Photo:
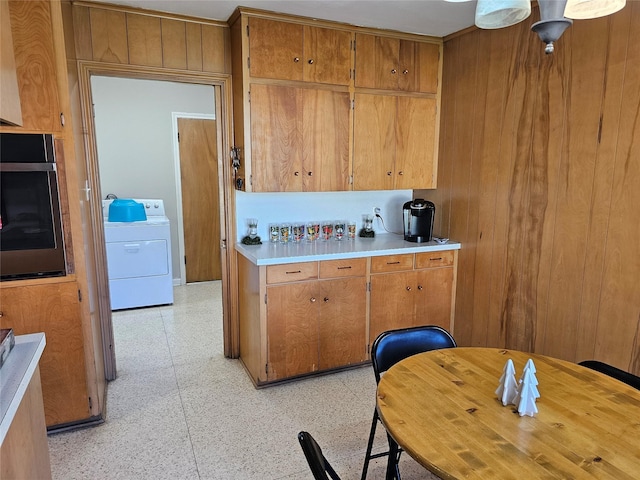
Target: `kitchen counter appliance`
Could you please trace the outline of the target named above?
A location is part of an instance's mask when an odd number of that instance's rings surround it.
[[[415,199],[411,201],[403,204],[403,210],[404,240],[419,243],[428,242],[432,240],[433,228],[435,212],[435,206],[432,202],[421,199]]]

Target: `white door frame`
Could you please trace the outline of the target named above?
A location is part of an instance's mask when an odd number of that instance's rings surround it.
[[[186,285],[186,269],[184,260],[185,256],[184,227],[182,204],[181,173],[180,155],[179,151],[178,132],[178,118],[205,119],[216,120],[216,114],[201,114],[177,112],[172,112],[172,119],[174,162],[176,186],[177,212],[178,226],[178,239],[180,274],[179,285]]]

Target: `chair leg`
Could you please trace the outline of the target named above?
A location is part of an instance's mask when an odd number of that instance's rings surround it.
[[[399,460],[400,451],[398,446],[396,442],[389,437],[389,453],[387,461],[386,480],[400,480],[400,475],[398,462]]]
[[[361,480],[366,480],[367,473],[374,441],[375,435],[378,419],[378,414],[376,409],[374,409],[374,413],[369,437],[368,444],[366,452]]]

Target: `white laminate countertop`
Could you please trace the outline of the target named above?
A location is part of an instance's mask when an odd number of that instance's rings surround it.
[[[37,333],[33,334],[15,336],[15,345],[0,370],[0,445],[2,444],[39,362],[41,356],[46,344],[45,333]]]
[[[445,244],[438,244],[434,241],[423,243],[406,242],[402,236],[393,234],[380,234],[373,238],[362,238],[358,237],[354,240],[344,239],[340,241],[333,240],[282,244],[265,242],[261,245],[246,245],[239,243],[235,244],[237,251],[257,266],[283,264],[301,262],[357,258],[386,255],[451,250],[461,249],[461,243],[449,241]]]

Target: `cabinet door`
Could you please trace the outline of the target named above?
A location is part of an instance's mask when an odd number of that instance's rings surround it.
[[[297,24],[260,18],[249,17],[249,52],[250,76],[255,77],[301,81],[303,77],[303,26]]]
[[[396,154],[396,130],[395,126],[397,106],[397,100],[395,96],[364,94],[355,94],[354,131],[353,174],[354,179],[353,190],[386,190],[394,188],[394,161]]]
[[[395,168],[395,189],[435,188],[436,184],[436,100],[431,98],[399,96],[397,100],[398,111],[397,109]]]
[[[304,282],[300,283],[273,286],[267,288],[267,359],[268,367],[267,380],[271,381],[312,372],[318,370],[318,347],[319,341],[317,315],[318,302],[323,300],[316,295],[317,282]]]
[[[304,35],[303,80],[309,82],[344,85],[348,85],[350,81],[351,55],[351,42],[352,36],[351,32],[318,27],[304,26]]]
[[[324,370],[366,361],[366,282],[364,276],[322,281],[318,282],[321,294],[318,299],[319,315],[318,319],[319,329],[319,369]]]
[[[453,275],[453,267],[445,267],[417,271],[416,312],[415,321],[415,325],[438,325],[451,332],[451,326]]]
[[[286,86],[252,84],[251,89],[251,176],[252,190],[256,192],[294,192],[302,190],[302,132],[300,120],[302,116],[302,101],[300,89]]]
[[[46,346],[40,362],[40,367],[46,424],[52,426],[86,419],[90,417],[86,378],[84,344],[77,282],[66,282],[20,287],[3,287],[0,291],[0,303],[2,310],[0,321],[0,328],[13,328],[15,335],[44,332],[46,336]]]
[[[439,61],[439,44],[420,42],[416,42],[408,40],[401,40],[399,51],[398,82],[398,89],[411,92],[432,93],[436,93],[438,85]]]
[[[415,309],[415,292],[417,288],[416,271],[375,275],[371,276],[369,343],[372,344],[376,337],[384,331],[393,329],[409,327],[414,325]]]
[[[393,38],[364,34],[356,34],[356,50],[355,57],[356,61],[355,84],[356,87],[396,90],[398,87],[398,62],[399,56],[400,40]]]
[[[302,190],[307,191],[344,191],[349,189],[349,94],[345,92],[335,92],[327,90],[302,89],[303,107],[303,113],[300,119],[303,125],[302,144],[303,155],[302,162]]]

